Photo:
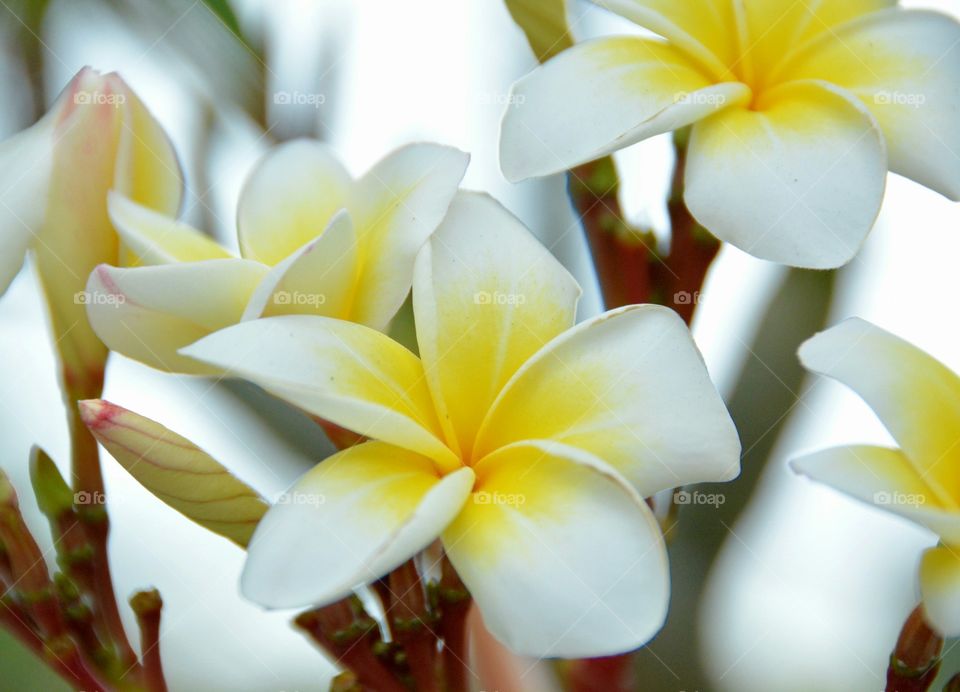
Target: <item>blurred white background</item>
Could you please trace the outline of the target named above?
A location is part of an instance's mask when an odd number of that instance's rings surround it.
[[[882,690],[887,658],[901,623],[917,601],[916,570],[919,553],[937,541],[932,534],[792,475],[785,462],[797,453],[845,442],[889,443],[889,436],[864,404],[839,385],[808,380],[746,513],[732,528],[709,581],[700,624],[711,690]],[[565,201],[562,177],[510,186],[500,175],[496,159],[499,120],[510,84],[535,64],[522,35],[499,0],[272,0],[246,0],[235,7],[245,32],[264,44],[269,124],[279,132],[314,132],[327,140],[357,175],[395,146],[414,140],[436,140],[472,152],[466,187],[489,191],[527,222],[574,272],[586,288],[582,317],[600,309],[581,231]],[[236,589],[243,553],[160,504],[107,457],[105,465],[113,526],[111,550],[120,595],[151,584],[159,588],[164,598],[163,658],[173,690],[323,690],[331,668],[289,624],[289,613],[267,614],[241,600]],[[198,63],[178,58],[182,48],[173,38],[209,13],[202,3],[187,4],[174,25],[133,30],[118,14],[91,0],[54,1],[42,33],[48,101],[82,65],[121,72],[170,132],[187,171],[189,195],[183,216],[232,245],[237,192],[251,166],[273,141],[241,109],[225,103],[211,83],[241,78],[213,56]],[[960,206],[893,175],[880,221],[861,255],[841,275],[829,323],[857,314],[912,341],[960,372],[956,261],[960,253]],[[109,368],[105,398],[152,417],[195,441],[271,498],[329,450],[321,434],[302,421],[284,422],[257,409],[248,390],[162,374],[116,356]],[[31,445],[40,444],[63,464],[69,449],[42,307],[33,274],[26,269],[0,303],[0,436],[3,467],[17,484],[37,535],[48,533],[28,491],[27,455]],[[729,394],[764,310],[785,271],[726,247],[710,275],[694,331],[717,383]],[[665,227],[664,197],[671,158],[669,140],[659,137],[619,155],[625,207],[633,219]],[[0,107],[0,136],[25,126],[30,112],[25,83],[10,49],[0,53],[0,76],[8,94]],[[629,30],[629,26],[583,3],[570,8],[577,35]],[[323,94],[319,107],[272,104],[271,93]],[[936,8],[960,17],[960,0],[930,0],[905,4]],[[0,1],[5,31],[17,28],[10,9]]]

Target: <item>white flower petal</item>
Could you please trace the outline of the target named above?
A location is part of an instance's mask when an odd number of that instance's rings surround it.
[[[273,149],[258,163],[241,192],[237,220],[240,245],[242,256],[270,265],[277,264],[318,236],[328,226],[335,212],[348,207],[353,182],[349,174],[331,150],[324,144],[311,140],[292,140]]]
[[[526,363],[501,392],[479,434],[475,454],[478,458],[504,445],[524,439],[554,440],[586,451],[610,464],[634,485],[642,496],[648,497],[662,490],[698,482],[730,480],[738,475],[740,446],[737,433],[723,402],[708,375],[701,356],[685,324],[671,309],[647,305],[617,309],[581,324],[552,341]]]
[[[783,74],[786,79],[818,78],[832,82],[859,96],[875,117],[886,136],[891,169],[937,191],[955,201],[960,200],[960,128],[956,125],[960,114],[960,25],[955,19],[936,12],[892,10],[873,14],[838,28],[836,32],[817,41],[793,60]]]
[[[464,174],[469,160],[468,155],[452,147],[423,143],[402,147],[379,162],[357,182],[354,204],[351,209],[364,250],[363,274],[358,284],[349,319],[383,331],[409,294],[417,252],[442,220]]]
[[[792,468],[799,473],[836,489],[857,499],[902,516],[929,529],[946,540],[960,541],[960,515],[954,507],[942,504],[937,494],[921,476],[905,455],[900,450],[863,445],[826,449],[791,461]]]
[[[419,347],[431,392],[449,439],[467,459],[480,424],[495,396],[514,371],[546,342],[573,325],[580,290],[574,279],[519,221],[489,196],[475,193],[459,193],[452,204],[447,217],[418,256],[414,278],[414,309]]]
[[[660,530],[648,506],[618,474],[601,462],[560,444],[523,444],[500,450],[478,464],[475,492],[443,535],[444,548],[477,604],[490,631],[516,653],[534,656],[588,657],[620,653],[637,648],[651,639],[664,623],[669,599],[669,578],[665,546]]]
[[[949,546],[929,548],[923,555],[920,571],[920,585],[925,618],[942,636],[949,638],[960,636],[960,554],[957,549]]]
[[[883,137],[874,119],[858,99],[828,84],[798,81],[766,93],[754,110],[730,109],[694,126],[686,174],[685,200],[696,219],[714,235],[759,258],[804,268],[833,268],[848,262],[858,251],[878,215],[885,188],[887,164]]]
[[[348,448],[322,462],[300,479],[261,520],[248,547],[248,557],[242,577],[242,591],[247,598],[267,607],[282,608],[329,604],[348,595],[353,589],[381,577],[432,543],[460,510],[470,491],[475,476],[469,468],[462,468],[440,479],[429,459],[380,442],[369,442]]]
[[[729,83],[713,84],[682,53],[664,43],[637,37],[615,37],[584,42],[566,50],[518,81],[513,87],[501,129],[500,151],[501,167],[507,179],[512,181],[559,172],[598,158],[652,136],[690,124],[749,98],[751,90],[743,84]]]
[[[179,349],[212,332],[239,321],[249,297],[266,272],[262,265],[242,259],[229,259],[122,269],[104,265],[97,268],[89,277],[85,299],[88,319],[97,336],[111,349],[158,369],[191,374],[209,374],[217,371],[178,354]]]
[[[135,202],[112,190],[108,195],[108,210],[112,222],[126,248],[134,254],[139,264],[159,264],[231,258],[230,253],[200,231],[184,223]]]
[[[948,368],[929,355],[903,340],[863,320],[854,317],[806,341],[799,350],[800,359],[807,369],[840,381],[860,395],[884,423],[919,473],[935,492],[942,503],[956,507],[960,501],[960,446],[956,443],[960,437],[960,378]]]
[[[250,380],[277,396],[317,416],[367,437],[384,441],[427,456],[449,467],[459,466],[459,461],[440,439],[441,434],[420,360],[412,353],[380,332],[355,323],[318,316],[291,315],[248,321],[219,331],[182,350],[182,354],[210,364],[232,375]]]
[[[244,320],[287,314],[313,314],[347,319],[352,301],[358,272],[358,242],[349,213],[345,210],[336,213],[329,226],[315,239],[272,268],[253,294],[244,315]]]
[[[33,126],[0,143],[0,295],[5,291],[22,266],[25,254],[44,221],[53,145],[53,115],[48,115]]]

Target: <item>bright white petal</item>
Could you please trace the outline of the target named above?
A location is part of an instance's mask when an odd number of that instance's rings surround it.
[[[0,143],[0,295],[4,292],[21,267],[27,250],[44,220],[47,197],[47,189],[52,161],[53,115],[49,115],[30,128]]]
[[[937,191],[955,201],[960,200],[960,128],[956,125],[960,114],[960,24],[949,16],[934,12],[891,10],[870,15],[837,29],[835,34],[823,37],[793,60],[782,76],[789,79],[815,78],[830,81],[856,94],[873,114],[886,136],[891,169]]]
[[[242,256],[271,265],[277,264],[318,236],[328,226],[335,212],[348,207],[352,182],[349,174],[330,149],[319,141],[295,140],[277,146],[258,163],[241,192],[237,218]]]
[[[477,484],[470,500],[443,535],[444,548],[474,598],[490,631],[516,653],[540,657],[584,657],[614,654],[634,649],[650,640],[664,623],[669,599],[669,577],[664,542],[657,523],[645,502],[616,472],[598,461],[555,444],[520,445],[499,451],[476,466]]]
[[[178,354],[179,349],[212,332],[239,321],[250,295],[267,270],[261,264],[239,259],[230,259],[123,269],[102,265],[90,274],[86,296],[87,317],[98,337],[111,349],[158,369],[193,374],[206,374],[217,371]]]
[[[173,218],[136,203],[116,192],[111,191],[108,196],[108,211],[114,226],[127,249],[134,253],[139,263],[146,265],[231,258],[230,254],[213,240],[198,230]]]
[[[358,242],[349,213],[344,210],[336,214],[327,230],[271,269],[254,293],[244,315],[244,320],[287,314],[313,314],[347,319],[358,274]]]
[[[757,257],[797,267],[829,269],[847,263],[859,249],[877,217],[885,189],[887,163],[883,137],[874,119],[859,100],[832,86],[813,82],[798,82],[778,88],[763,97],[754,110],[732,108],[694,126],[686,175],[686,201],[695,218],[714,235]]]
[[[905,517],[928,528],[946,540],[960,541],[960,513],[941,502],[937,494],[920,475],[907,457],[898,450],[862,445],[826,449],[791,461],[794,470],[816,481],[826,484],[859,500]]]
[[[920,586],[926,620],[943,636],[949,638],[960,636],[960,554],[957,549],[949,546],[929,548],[923,555],[920,571]]]
[[[799,357],[806,368],[839,381],[851,388],[866,401],[890,431],[919,473],[937,494],[941,502],[954,507],[960,506],[960,378],[937,360],[909,343],[865,321],[853,318],[811,338],[800,347]]]
[[[736,430],[684,322],[670,309],[650,305],[621,308],[592,319],[561,335],[532,357],[514,376],[501,393],[479,435],[475,455],[479,457],[512,442],[527,439],[553,440],[587,451],[620,471],[645,498],[665,489],[698,482],[730,480],[738,475],[740,446]]]
[[[504,175],[512,181],[559,172],[598,158],[652,136],[685,126],[749,98],[751,90],[742,84],[732,83],[715,84],[701,73],[681,52],[661,42],[635,37],[616,37],[583,42],[565,51],[521,79],[513,87],[501,128],[500,155]]]
[[[250,380],[277,396],[317,416],[364,436],[383,441],[429,456],[448,467],[459,467],[459,462],[441,440],[441,434],[420,360],[412,353],[380,332],[355,323],[318,316],[292,315],[249,321],[217,332],[181,351],[185,355],[215,366],[232,375]]]
[[[429,459],[380,442],[369,442],[346,449],[322,462],[300,479],[267,513],[260,522],[251,541],[241,582],[244,596],[266,607],[283,608],[328,604],[347,596],[354,588],[380,578],[432,543],[460,510],[470,492],[475,474],[466,467],[440,479]]]
[[[447,217],[418,256],[414,281],[414,307],[419,348],[433,397],[452,443],[468,458],[480,423],[502,386],[525,361],[550,339],[572,326],[580,290],[574,279],[519,221],[489,196],[473,193],[459,193],[452,204]]]
[[[465,172],[469,159],[468,155],[454,148],[432,144],[412,144],[395,151],[376,165],[357,182],[352,210],[363,247],[363,272],[358,284],[349,319],[383,331],[409,294],[417,252],[442,220]]]

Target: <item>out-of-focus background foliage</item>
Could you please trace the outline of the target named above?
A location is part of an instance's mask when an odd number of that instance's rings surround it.
[[[791,455],[840,442],[889,442],[885,430],[863,403],[840,386],[803,377],[793,357],[797,343],[822,326],[855,313],[901,335],[960,370],[956,264],[960,253],[960,207],[893,175],[882,216],[861,257],[837,274],[789,272],[725,247],[700,298],[694,333],[740,427],[745,449],[744,477],[723,488],[724,505],[684,509],[671,537],[675,596],[667,630],[640,656],[645,690],[822,691],[878,690],[898,628],[917,600],[916,567],[919,552],[936,541],[932,534],[795,477],[785,466]],[[239,187],[256,159],[274,142],[301,135],[323,138],[358,175],[392,148],[412,140],[432,140],[458,146],[474,155],[465,186],[490,191],[527,222],[585,284],[582,317],[600,309],[581,231],[566,202],[563,177],[509,186],[499,174],[496,157],[499,120],[510,84],[536,62],[501,0],[205,0],[0,0],[0,138],[31,124],[82,65],[121,72],[170,132],[186,172],[188,193],[183,216],[229,245],[235,245],[234,214]],[[159,503],[107,457],[105,464],[113,528],[111,549],[117,587],[122,595],[155,584],[164,595],[163,658],[173,690],[324,690],[332,668],[288,625],[289,614],[266,614],[239,599],[236,586],[243,554]],[[330,450],[322,433],[248,387],[167,376],[115,356],[108,372],[106,398],[143,413],[190,437],[271,498]],[[28,492],[27,450],[37,442],[63,462],[68,444],[36,280],[28,267],[0,303],[0,463],[18,486],[32,527],[50,546],[46,528]],[[663,137],[618,155],[625,207],[632,219],[663,231],[671,148]],[[6,636],[0,633],[0,690],[58,690],[63,686]],[[638,30],[586,3],[573,2],[569,16],[576,36]],[[904,2],[960,15],[960,0]],[[960,656],[949,642],[946,670],[960,670]]]

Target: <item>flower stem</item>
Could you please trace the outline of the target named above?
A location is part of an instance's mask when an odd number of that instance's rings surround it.
[[[472,676],[469,664],[469,645],[467,633],[467,621],[472,601],[469,593],[445,555],[441,564],[442,570],[438,593],[439,605],[442,613],[439,628],[444,643],[443,654],[443,662],[446,692],[467,692],[470,688],[469,683]]]
[[[143,682],[148,692],[166,692],[167,687],[163,671],[160,653],[160,622],[163,603],[159,592],[155,589],[138,592],[131,597],[130,604],[137,617],[141,635],[141,661],[143,669]]]
[[[136,656],[130,644],[122,622],[112,580],[108,554],[109,520],[106,507],[103,481],[97,443],[75,410],[71,410],[70,417],[75,496],[78,502],[77,515],[91,546],[90,565],[92,588],[91,594],[98,616],[101,620],[125,670],[139,667]]]
[[[924,616],[922,606],[917,606],[908,617],[901,631],[896,646],[890,658],[890,663],[887,674],[886,692],[925,692],[932,686],[940,668],[940,655],[943,645],[943,638],[931,629]]]
[[[429,609],[425,590],[414,560],[409,560],[391,573],[388,577],[390,600],[385,604],[387,619],[394,639],[403,649],[417,692],[439,692],[437,676],[437,636],[431,626],[432,614]]]
[[[376,622],[366,612],[356,599],[351,598],[320,608],[303,613],[295,619],[295,625],[309,636],[340,665],[352,672],[363,687],[380,692],[405,692],[406,688],[386,665],[377,657],[374,648],[381,643]]]

